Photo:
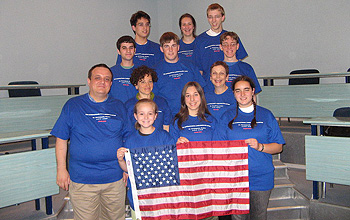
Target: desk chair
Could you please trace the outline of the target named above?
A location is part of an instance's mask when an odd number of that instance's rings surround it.
[[[319,77],[314,77],[312,78],[302,78],[298,79],[298,78],[293,79],[289,79],[289,85],[295,85],[312,84],[319,84]],[[307,74],[314,73],[318,73],[320,72],[316,69],[301,69],[299,70],[295,70],[291,72],[290,71],[290,75],[299,74]]]
[[[289,79],[289,85],[297,85],[314,84],[319,84],[319,77],[314,77],[310,78],[299,78]],[[290,75],[301,74],[319,73],[320,72],[316,69],[301,69],[299,70],[293,70],[291,73],[290,71]],[[290,118],[288,116],[288,122],[290,122]]]
[[[346,137],[350,137],[350,127],[337,127],[334,126],[330,127],[325,127],[325,132],[324,132],[326,136],[331,136]],[[350,117],[350,107],[343,107],[336,109],[333,113],[333,117],[340,117],[338,118],[345,117]]]
[[[12,90],[8,90],[9,97],[22,97],[37,96],[41,96],[41,92],[40,89],[10,89]],[[15,82],[11,82],[7,85],[29,85],[38,84],[38,82],[34,81],[13,81]]]

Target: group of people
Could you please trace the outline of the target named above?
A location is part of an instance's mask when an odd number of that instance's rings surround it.
[[[225,11],[221,5],[214,3],[207,8],[207,18],[211,28],[197,37],[195,33],[196,23],[192,15],[186,13],[179,18],[179,25],[182,35],[181,39],[172,32],[166,32],[160,37],[159,44],[148,40],[151,24],[150,16],[141,10],[132,15],[130,23],[136,37],[121,36],[116,43],[118,55],[116,65],[110,68],[104,64],[98,64],[89,69],[88,76],[89,93],[70,99],[64,106],[60,116],[51,132],[56,138],[57,184],[62,188],[69,191],[74,213],[76,219],[125,219],[125,183],[127,179],[127,169],[124,157],[126,150],[137,147],[147,147],[183,143],[191,141],[245,140],[248,145],[248,151],[250,198],[250,215],[219,216],[220,219],[266,219],[269,196],[274,185],[274,168],[272,162],[272,154],[281,152],[284,141],[277,122],[269,110],[256,105],[256,96],[261,90],[253,68],[242,60],[248,55],[236,33],[223,30],[222,25],[225,19]],[[134,208],[130,189],[128,191],[129,204]],[[69,150],[69,163],[67,163],[67,154]]]

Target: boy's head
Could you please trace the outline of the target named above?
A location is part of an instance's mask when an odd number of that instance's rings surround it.
[[[118,52],[118,53],[122,58],[122,60],[132,60],[134,55],[135,55],[136,49],[136,44],[134,39],[130,36],[123,36],[119,38],[116,44]]]
[[[147,38],[150,32],[150,26],[151,19],[149,15],[146,12],[142,11],[138,11],[131,16],[130,21],[131,26],[133,31],[135,34],[136,35],[140,37]]]
[[[211,30],[218,33],[222,31],[223,27],[222,26],[223,21],[224,23],[225,17],[225,12],[223,7],[217,3],[215,3],[210,5],[209,5],[207,9],[207,18],[209,23],[211,27]]]
[[[239,39],[238,35],[234,32],[224,32],[220,37],[220,49],[224,52],[225,58],[232,58],[236,56],[236,53],[239,48]]]
[[[161,50],[164,54],[164,58],[167,62],[172,63],[174,63],[178,61],[179,42],[179,38],[175,33],[171,32],[165,32],[160,38],[160,48]]]

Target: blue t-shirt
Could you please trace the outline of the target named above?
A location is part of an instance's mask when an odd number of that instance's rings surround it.
[[[178,113],[180,109],[181,101],[181,92],[184,86],[187,82],[194,81],[198,82],[204,88],[205,83],[197,67],[193,65],[193,64],[189,62],[185,62],[180,59],[175,63],[169,63],[164,60],[157,64],[155,68],[158,76],[158,81],[154,85],[154,93],[165,98],[167,101],[171,110],[173,116]]]
[[[141,135],[138,130],[135,131],[131,133],[131,134],[127,139],[125,145],[126,148],[131,149],[139,147],[154,147],[166,145],[173,145],[176,143],[174,139],[170,136],[168,132],[167,132],[162,129],[156,129],[152,134],[145,136]],[[128,189],[127,194],[131,208],[134,210],[134,206],[131,189],[130,181],[128,179]]]
[[[180,41],[180,48],[178,52],[179,57],[183,60],[190,61],[193,63],[194,63],[193,56],[193,51],[195,43],[195,39],[192,43],[188,44],[184,43],[182,39]]]
[[[237,117],[233,123],[233,127],[232,131],[228,126],[228,123],[236,116],[236,107],[232,106],[223,114],[220,120],[220,138],[223,140],[245,140],[251,138],[255,138],[260,143],[267,144],[272,143],[285,144],[285,142],[276,119],[270,111],[262,107],[258,106],[256,108],[256,115],[257,125],[252,129],[250,123],[254,116],[254,112],[248,113],[244,113],[239,108]],[[251,190],[264,191],[272,189],[274,186],[274,167],[272,161],[272,155],[267,153],[261,152],[250,147],[248,148],[249,183]]]
[[[126,111],[122,102],[109,96],[104,102],[97,103],[90,100],[88,93],[71,99],[66,102],[58,119],[51,132],[51,134],[61,139],[66,140],[70,139],[69,154],[69,169],[70,179],[75,182],[85,184],[102,184],[114,182],[120,180],[123,172],[117,162],[117,149],[123,146],[123,140],[130,128],[129,122],[126,117]]]
[[[163,97],[158,96],[154,95],[153,101],[157,104],[158,108],[158,115],[153,125],[155,127],[158,129],[163,129],[163,125],[169,125],[172,118],[170,109],[167,102]],[[135,105],[139,100],[135,96],[127,101],[125,104],[129,120],[130,120],[132,125],[135,125],[136,121],[133,110]]]
[[[207,106],[211,114],[218,120],[220,119],[222,114],[226,111],[228,107],[232,105],[236,105],[236,101],[233,92],[229,87],[224,93],[220,94],[216,94],[214,90],[208,91],[206,91],[205,95],[207,103]]]
[[[188,139],[190,141],[211,141],[216,139],[216,133],[215,135],[217,124],[217,120],[213,117],[209,115],[205,115],[208,121],[209,122],[201,120],[197,117],[189,116],[187,120],[186,121],[182,123],[182,129],[179,129],[178,125],[177,123],[178,119],[175,120],[175,122],[170,124],[169,134],[176,140],[176,142],[179,137],[184,137]]]
[[[220,36],[227,31],[223,30],[219,35],[215,36],[210,36],[205,32],[199,35],[196,39],[194,48],[193,57],[195,64],[203,73],[203,77],[208,83],[210,76],[210,69],[211,65],[215,62],[224,60],[224,54],[222,50],[221,52],[220,45]],[[248,55],[242,43],[239,39],[239,44],[240,44],[239,48],[236,53],[237,60],[245,59]]]
[[[119,64],[110,68],[112,72],[113,76],[112,86],[111,87],[110,92],[109,94],[116,99],[120,100],[124,103],[128,100],[136,95],[138,91],[135,88],[130,82],[130,77],[133,70],[135,66],[133,68],[127,69],[124,68]]]
[[[164,58],[164,56],[160,49],[160,45],[159,44],[149,40],[148,39],[146,44],[142,45],[136,43],[136,51],[135,55],[133,59],[135,66],[138,66],[145,65],[151,68],[157,63]],[[116,65],[121,63],[121,58],[119,54],[118,53]]]
[[[226,84],[231,90],[232,88],[232,83],[237,77],[242,75],[250,77],[253,81],[255,85],[255,94],[260,93],[262,90],[254,70],[251,65],[245,62],[239,61],[238,62],[230,63],[227,62],[229,69],[229,77],[227,82],[226,80]],[[214,86],[211,81],[210,83],[207,83],[205,90],[208,91],[214,90]]]
[[[232,81],[234,81],[238,76],[242,75],[250,77],[253,81],[255,85],[255,93],[260,93],[262,90],[254,70],[251,65],[245,62],[239,61],[230,66],[229,64],[229,78],[226,84],[230,89],[232,86]]]

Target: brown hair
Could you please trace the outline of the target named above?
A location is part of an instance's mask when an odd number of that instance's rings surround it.
[[[212,71],[212,69],[216,66],[223,66],[225,68],[226,76],[229,74],[229,68],[227,64],[225,62],[221,61],[216,61],[215,64],[214,62],[210,68],[210,75]]]
[[[183,14],[179,19],[179,25],[181,31],[181,28],[181,23],[183,18],[187,18],[186,17],[191,19],[192,21],[192,23],[194,27],[193,33],[193,37],[197,38],[196,37],[196,33],[195,35],[196,29],[196,22],[194,18],[191,14],[187,13]],[[181,33],[181,35],[183,35],[182,30]]]
[[[135,26],[136,28],[137,21],[142,18],[143,18],[147,19],[149,23],[151,22],[151,18],[150,17],[146,12],[142,11],[137,11],[136,13],[132,14],[131,19],[130,17],[130,22],[131,26]],[[136,32],[134,31],[133,31],[134,33]]]
[[[132,43],[134,47],[135,48],[136,48],[136,44],[135,40],[130,36],[126,35],[121,37],[117,40],[116,45],[117,49],[120,50],[121,44],[124,43]]]
[[[239,36],[234,32],[227,32],[223,33],[220,37],[220,42],[221,46],[223,42],[224,41],[228,38],[226,37],[231,37],[232,39],[236,41],[236,43],[239,43]]]
[[[152,80],[154,83],[157,82],[158,78],[157,74],[154,69],[148,67],[144,65],[141,66],[136,68],[132,71],[130,79],[130,83],[135,86],[139,83],[138,82],[142,80],[146,75],[150,75],[152,78]]]
[[[164,44],[164,43],[168,43],[172,40],[174,40],[178,46],[179,44],[179,38],[175,33],[171,32],[165,32],[160,38],[160,44],[161,48]]]
[[[182,130],[182,123],[186,121],[188,119],[189,113],[188,108],[185,101],[186,92],[189,87],[195,87],[200,96],[201,100],[201,104],[200,104],[197,116],[201,120],[208,122],[206,118],[206,114],[211,115],[207,107],[207,105],[203,89],[200,85],[200,84],[194,81],[193,81],[186,83],[182,90],[181,97],[181,107],[179,112],[175,115],[174,121],[174,123],[176,119],[178,119],[177,126],[178,124],[178,128]]]
[[[113,77],[112,71],[110,69],[106,64],[102,63],[101,64],[97,64],[90,68],[90,70],[88,72],[88,77],[91,81],[92,73],[92,71],[96,68],[101,67],[105,68],[109,70],[111,74],[111,77]]]
[[[214,3],[210,5],[209,5],[207,9],[207,15],[208,17],[208,12],[212,10],[219,10],[221,13],[223,17],[225,14],[224,8],[219,4],[218,3]]]
[[[136,114],[137,114],[137,110],[140,105],[146,103],[147,103],[151,104],[155,112],[155,114],[158,114],[158,107],[157,105],[153,100],[149,99],[142,99],[138,101],[135,105],[133,109],[133,113]],[[135,126],[136,130],[139,130],[141,126],[136,120]]]
[[[237,82],[241,81],[245,81],[249,83],[252,89],[255,89],[255,85],[253,81],[250,77],[242,75],[238,77],[232,82],[232,91],[234,91],[235,85]],[[256,125],[257,124],[256,119],[256,104],[253,98],[252,97],[252,101],[254,106],[254,117],[251,122],[251,128],[254,128]],[[237,118],[238,114],[239,105],[237,101],[236,110],[236,114],[234,118],[228,123],[228,127],[231,129],[233,129],[233,127],[232,125],[235,119]]]

